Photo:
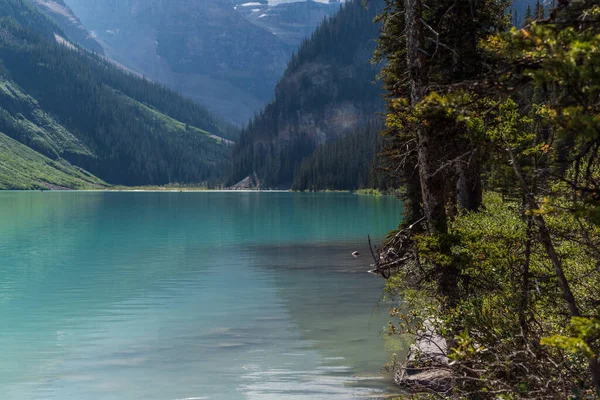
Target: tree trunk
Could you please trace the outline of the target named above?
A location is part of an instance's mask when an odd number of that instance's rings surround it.
[[[439,160],[443,157],[440,143],[435,131],[428,128],[421,122],[417,127],[418,149],[418,160],[423,206],[428,228],[430,234],[440,237],[441,247],[440,251],[444,254],[448,252],[443,242],[448,230],[444,191],[445,181],[442,173],[438,173]],[[411,106],[415,106],[426,97],[428,85],[428,69],[426,55],[423,49],[424,37],[422,18],[422,5],[421,0],[404,0],[406,32],[407,40],[407,63],[410,76],[411,98]],[[454,308],[458,301],[458,280],[459,272],[456,265],[436,265],[437,279],[438,288],[444,300],[446,308]]]
[[[538,228],[540,240],[544,247],[548,256],[552,262],[559,286],[561,288],[563,299],[566,303],[572,317],[580,317],[581,313],[577,305],[575,298],[565,274],[562,264],[557,254],[544,218],[542,215],[535,215],[533,219]],[[509,153],[515,174],[519,182],[526,200],[529,210],[537,210],[539,207],[530,191],[515,157],[512,149],[508,148]],[[589,369],[594,387],[600,396],[600,366],[597,358],[593,357],[589,361]]]
[[[527,217],[526,241],[525,248],[525,265],[524,263],[521,279],[521,298],[519,310],[519,324],[520,324],[523,336],[523,340],[526,342],[529,335],[529,329],[527,321],[527,311],[529,304],[530,273],[530,269],[533,235],[533,222],[531,217]]]
[[[478,211],[482,204],[482,187],[479,163],[472,159],[471,161],[458,164],[456,172],[458,177],[457,184],[457,200],[459,212]]]
[[[598,358],[593,357],[589,362],[590,372],[592,376],[594,387],[596,391],[598,396],[600,396],[600,363],[598,359]]]
[[[411,105],[415,105],[425,97],[428,83],[428,72],[425,54],[422,50],[424,41],[423,27],[421,22],[422,14],[422,5],[421,0],[404,0],[406,30],[407,42],[407,65],[409,70],[411,85]]]
[[[581,315],[567,279],[561,262],[557,254],[548,229],[545,223],[543,216],[536,214],[533,219],[537,226],[540,240],[545,249],[546,253],[550,259],[553,265],[555,273],[565,301],[572,317],[577,317]],[[508,149],[515,174],[519,182],[526,200],[527,207],[531,211],[540,209],[530,191],[521,171],[521,169],[511,148]]]
[[[402,200],[404,205],[404,223],[406,226],[410,226],[423,217],[423,211],[421,205],[421,195],[422,197],[417,157],[410,157],[410,159],[405,162],[402,173],[405,190]]]
[[[440,158],[438,152],[439,147],[432,138],[431,134],[425,126],[421,125],[417,128],[419,170],[424,210],[430,233],[443,234],[447,233],[447,225],[444,198],[444,181],[442,174],[436,174],[437,168],[437,163]],[[426,95],[428,83],[428,67],[423,49],[424,37],[422,18],[422,4],[420,0],[404,0],[407,43],[407,63],[410,75],[411,87],[411,104],[415,107]]]

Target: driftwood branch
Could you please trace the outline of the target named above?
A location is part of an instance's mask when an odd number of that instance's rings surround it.
[[[413,244],[412,236],[416,227],[427,218],[423,217],[408,227],[399,231],[380,249],[372,245],[370,236],[368,237],[369,245],[373,259],[369,273],[381,276],[388,280],[393,273],[398,271],[402,266],[411,261],[416,260],[416,255]]]

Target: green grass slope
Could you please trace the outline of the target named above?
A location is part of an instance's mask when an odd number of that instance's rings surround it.
[[[37,100],[23,92],[18,85],[0,76],[0,131],[52,159],[63,158],[75,155],[89,157],[93,156],[90,150],[74,135],[60,124],[51,116],[42,110]]]
[[[17,189],[21,190],[40,189],[102,189],[108,186],[105,182],[82,170],[65,162],[54,161],[38,153],[26,146],[0,132],[0,189]]]

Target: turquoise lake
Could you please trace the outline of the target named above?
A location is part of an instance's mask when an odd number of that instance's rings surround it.
[[[382,303],[384,280],[366,273],[371,260],[367,244],[367,234],[378,241],[398,225],[403,206],[395,198],[338,194],[254,193],[205,192],[191,193],[115,192],[4,192],[0,194],[0,398],[7,400],[35,399],[80,400],[142,399],[147,400],[325,399],[332,400],[387,398],[397,392],[381,368],[393,353],[406,351],[397,338],[388,338],[384,332],[389,304]],[[362,255],[356,259],[350,254],[357,249]]]

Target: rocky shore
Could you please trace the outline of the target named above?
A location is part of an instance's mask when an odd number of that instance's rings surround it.
[[[430,322],[426,321],[423,328],[417,335],[415,342],[411,347],[404,363],[396,369],[394,379],[397,385],[406,390],[412,393],[431,391],[441,393],[448,392],[451,388],[451,374],[447,354],[448,346],[445,339],[438,335],[435,331],[433,326]]]

